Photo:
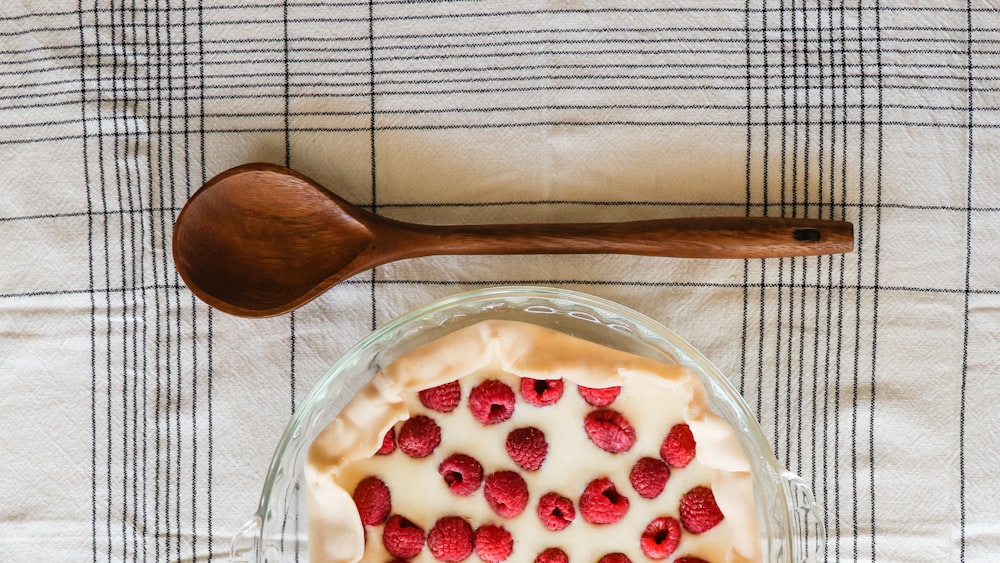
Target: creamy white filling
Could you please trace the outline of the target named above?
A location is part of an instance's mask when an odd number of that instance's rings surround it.
[[[508,321],[488,321],[460,330],[403,355],[374,378],[312,443],[306,465],[310,560],[316,562],[390,561],[382,546],[380,527],[369,528],[366,548],[365,531],[349,493],[360,479],[372,473],[381,477],[391,490],[393,509],[429,531],[436,519],[448,515],[462,515],[475,527],[488,523],[503,524],[516,539],[511,561],[532,561],[537,553],[550,546],[562,547],[573,561],[594,561],[604,553],[623,552],[634,561],[645,560],[638,540],[647,523],[658,516],[677,516],[681,495],[696,485],[711,485],[725,520],[704,535],[685,533],[673,557],[694,555],[713,562],[759,561],[760,547],[748,461],[731,426],[708,409],[703,386],[694,374],[684,368],[617,351],[538,326]],[[469,497],[457,497],[446,488],[437,470],[440,461],[456,451],[473,456],[483,465],[485,474],[502,469],[516,469],[527,481],[530,497],[526,510],[513,519],[499,518],[488,506],[480,489]],[[665,433],[677,422],[688,422],[698,444],[698,457],[685,469],[673,469],[665,491],[654,500],[643,499],[632,488],[627,474],[640,457],[657,457]],[[583,418],[592,408],[577,393],[576,384],[592,387],[622,386],[622,393],[609,407],[623,413],[636,429],[637,442],[627,453],[610,454],[593,445],[583,430]],[[442,428],[442,442],[430,457],[416,460],[399,451],[389,456],[373,456],[385,431],[399,421],[418,414],[429,414]],[[474,419],[465,399],[472,386],[485,379],[500,379],[512,386],[519,398],[513,417],[501,425],[484,426]],[[629,511],[620,522],[610,525],[591,525],[580,516],[578,502],[585,485],[596,477],[609,477],[630,501]],[[544,431],[549,448],[545,464],[535,473],[519,469],[503,447],[509,430],[533,425]],[[540,525],[535,509],[540,496],[552,490],[572,499],[577,508],[577,519],[563,531],[551,532]],[[553,406],[535,407],[521,400],[517,384],[521,377],[565,380],[563,398]],[[450,414],[428,411],[418,400],[416,391],[459,379],[463,387],[463,402]],[[414,561],[434,561],[426,548]]]

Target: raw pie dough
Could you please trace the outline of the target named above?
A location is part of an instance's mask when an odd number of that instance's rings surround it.
[[[559,546],[573,562],[593,563],[605,553],[623,552],[633,561],[648,560],[639,547],[639,536],[649,521],[664,514],[676,517],[681,494],[697,485],[710,486],[725,519],[713,529],[701,534],[683,533],[679,547],[666,561],[689,554],[714,563],[760,561],[760,542],[748,459],[731,425],[709,410],[704,387],[690,370],[606,347],[533,324],[495,319],[463,328],[402,355],[374,377],[310,445],[305,466],[310,561],[315,563],[388,562],[394,558],[383,547],[377,527],[365,529],[351,495],[356,484],[367,475],[377,473],[391,490],[393,513],[401,513],[428,532],[439,517],[458,514],[476,527],[488,523],[503,525],[514,536],[514,550],[508,561],[530,561],[546,547]],[[466,453],[480,461],[486,473],[502,469],[516,469],[527,482],[530,495],[527,508],[514,519],[499,518],[488,506],[481,491],[466,497],[455,496],[443,483],[437,467],[448,454]],[[632,503],[625,518],[615,524],[594,525],[579,517],[564,530],[550,531],[541,526],[535,510],[540,495],[554,490],[577,502],[584,487],[595,477],[609,477]],[[656,457],[668,428],[686,421],[697,444],[697,457],[684,469],[672,468],[665,492],[653,500],[642,499],[629,484],[629,470],[639,457]],[[582,418],[594,408],[581,398],[573,384],[597,388],[621,386],[622,392],[609,407],[625,414],[638,436],[632,449],[612,455],[594,446],[583,431]],[[387,456],[376,456],[385,435],[394,425],[418,414],[428,414],[441,426],[442,442],[429,457],[414,460],[399,451]],[[485,426],[473,418],[467,403],[469,388],[486,379],[499,379],[514,388],[518,401],[512,418],[504,424]],[[503,445],[510,429],[533,425],[545,431],[549,452],[540,471],[521,471],[511,460]],[[517,382],[522,378],[564,380],[564,393],[558,404],[539,408],[522,402]],[[423,407],[416,392],[456,380],[462,384],[462,402],[452,413],[439,413]],[[413,561],[434,561],[426,546]],[[468,560],[478,561],[474,552]]]

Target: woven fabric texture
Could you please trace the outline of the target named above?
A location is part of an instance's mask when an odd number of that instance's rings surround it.
[[[810,483],[826,517],[829,538],[820,556],[827,561],[996,561],[1000,550],[1000,437],[995,419],[1000,377],[1000,11],[989,2],[684,1],[145,0],[14,0],[0,4],[0,516],[0,561],[226,561],[231,537],[254,512],[268,463],[284,426],[313,383],[352,345],[404,312],[455,292],[497,285],[533,284],[585,291],[642,311],[682,335],[727,373],[758,417],[780,462]],[[355,203],[388,217],[431,224],[602,221],[717,215],[835,218],[856,224],[856,252],[826,257],[714,261],[622,256],[432,257],[389,264],[353,277],[292,314],[256,321],[215,312],[192,295],[173,268],[171,227],[186,199],[212,175],[252,160],[292,166]]]

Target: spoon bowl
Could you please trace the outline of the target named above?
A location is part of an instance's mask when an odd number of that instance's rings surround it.
[[[244,316],[266,316],[282,313],[313,298],[331,286],[370,267],[365,259],[375,239],[360,214],[369,214],[316,185],[307,178],[291,170],[261,164],[234,168],[216,176],[192,196],[178,217],[173,235],[173,251],[177,269],[191,290],[207,303],[221,310]]]
[[[267,163],[252,163],[235,167],[212,178],[191,197],[177,218],[173,233],[173,256],[178,273],[195,295],[218,310],[244,317],[266,317],[286,313],[305,304],[339,282],[374,267],[397,260],[439,254],[539,254],[608,253],[695,258],[753,258],[814,255],[850,252],[853,248],[853,224],[831,220],[767,217],[678,218],[614,223],[527,224],[498,225],[419,225],[381,217],[343,200],[319,184],[294,170]]]

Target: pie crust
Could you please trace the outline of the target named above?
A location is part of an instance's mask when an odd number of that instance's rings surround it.
[[[364,526],[352,496],[355,485],[368,474],[378,471],[390,488],[394,512],[402,513],[428,531],[438,518],[455,514],[471,521],[474,528],[486,523],[504,525],[514,537],[514,551],[508,561],[530,561],[546,547],[557,546],[568,552],[570,560],[591,563],[610,551],[623,552],[634,561],[645,560],[638,539],[646,523],[660,515],[676,516],[680,495],[696,485],[710,486],[725,520],[704,534],[685,533],[676,552],[668,560],[690,554],[715,563],[760,562],[760,541],[749,461],[733,426],[710,409],[704,385],[690,369],[616,350],[544,327],[517,321],[491,320],[464,327],[400,356],[371,379],[309,446],[305,467],[310,561],[317,563],[351,563],[364,560],[388,562],[394,558],[383,549],[376,529]],[[458,498],[443,483],[436,469],[443,458],[458,451],[479,459],[487,473],[506,468],[522,472],[530,490],[529,508],[511,520],[496,516],[480,493]],[[533,509],[543,494],[556,489],[577,502],[582,488],[594,477],[609,477],[632,502],[627,516],[617,524],[593,525],[578,518],[564,530],[550,531],[540,525]],[[564,381],[563,410],[529,405],[519,399],[509,423],[486,426],[472,418],[467,402],[468,388],[487,379],[499,379],[513,386],[522,378]],[[686,422],[697,444],[696,458],[687,468],[672,470],[665,492],[653,500],[642,499],[629,484],[629,471],[639,457],[656,455],[670,426]],[[580,421],[592,409],[574,390],[575,385],[596,388],[620,386],[622,393],[609,408],[620,410],[635,428],[636,442],[627,452],[611,455],[590,443]],[[442,444],[427,458],[413,459],[398,451],[389,456],[376,456],[388,431],[411,417],[427,413],[440,422]],[[550,448],[541,470],[526,472],[512,463],[503,446],[508,431],[522,426],[536,426],[544,430]],[[422,407],[417,392],[457,380],[463,385],[462,403],[450,414],[437,413]],[[426,548],[413,561],[434,561]]]

